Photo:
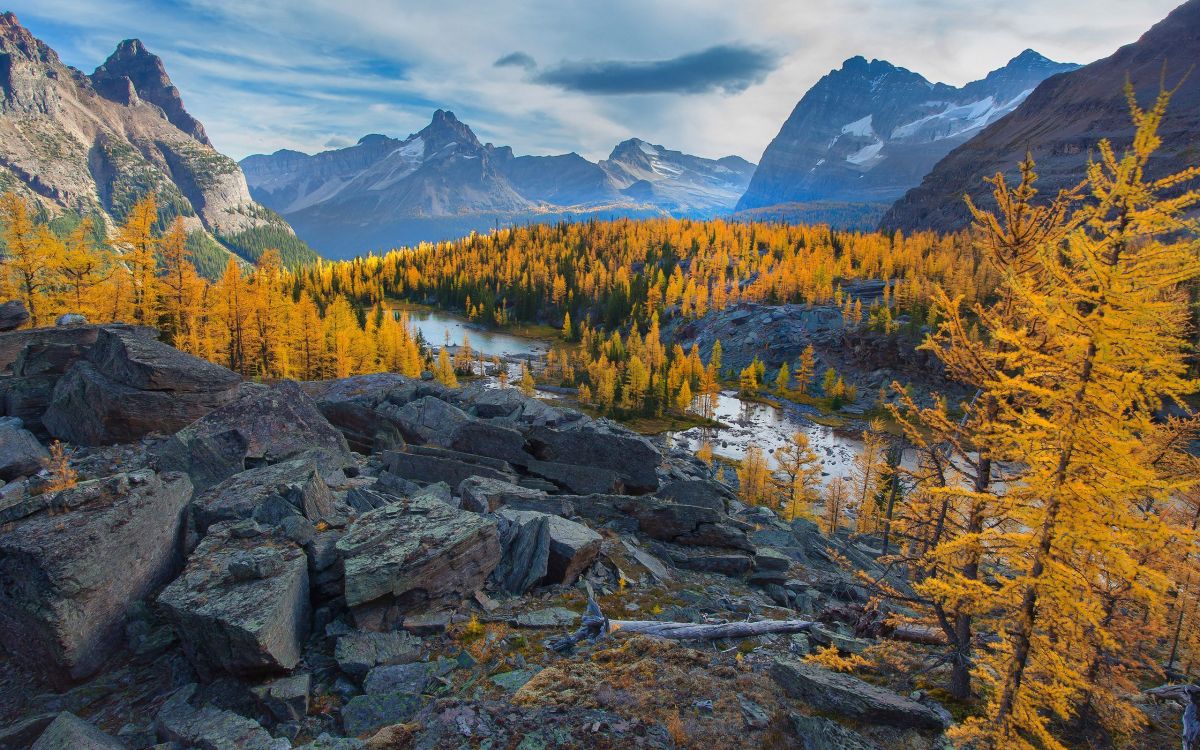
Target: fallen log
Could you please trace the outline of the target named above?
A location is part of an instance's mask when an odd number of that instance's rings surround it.
[[[743,621],[722,623],[695,623],[647,620],[609,620],[609,632],[620,631],[676,640],[713,640],[727,638],[745,638],[776,633],[794,633],[810,631],[817,623],[805,620],[766,620],[754,622]]]

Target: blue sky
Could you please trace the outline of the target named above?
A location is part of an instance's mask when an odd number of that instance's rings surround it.
[[[349,144],[372,131],[402,137],[425,126],[435,108],[450,108],[484,140],[534,154],[575,152],[602,159],[620,141],[633,136],[703,156],[740,155],[755,162],[799,98],[820,77],[852,55],[885,59],[931,78],[958,85],[981,77],[1029,46],[1056,60],[1086,63],[1111,53],[1167,14],[1180,0],[818,0],[643,0],[490,2],[359,0],[10,0],[7,7],[34,33],[56,49],[65,62],[91,73],[123,38],[138,38],[163,59],[189,110],[202,121],[218,149],[235,157],[287,147],[310,152]]]

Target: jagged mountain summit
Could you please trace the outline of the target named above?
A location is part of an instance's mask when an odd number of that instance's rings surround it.
[[[0,17],[0,190],[13,190],[34,201],[53,216],[67,212],[90,216],[109,231],[122,220],[132,204],[152,190],[157,194],[163,219],[182,216],[193,235],[193,251],[204,271],[219,269],[230,250],[252,260],[267,243],[281,248],[292,263],[317,256],[297,239],[285,221],[253,200],[237,162],[215,150],[201,123],[188,113],[160,58],[135,39],[121,42],[114,53],[90,76],[61,62],[56,52],[21,25],[11,12]]]
[[[729,211],[749,181],[755,166],[736,156],[711,161],[634,139],[619,144],[605,161],[592,162],[575,153],[550,156],[516,156],[510,147],[481,143],[468,126],[447,111],[437,110],[428,126],[402,140],[376,134],[365,136],[354,146],[310,155],[288,150],[248,157],[241,162],[254,198],[287,217],[301,235],[337,258],[413,242],[453,238],[471,231],[536,220],[553,220],[573,215],[632,216],[674,215],[711,216]]]
[[[1072,64],[1054,62],[1029,49],[985,77],[959,88],[941,83],[932,83],[919,74],[884,61],[853,57],[825,76],[804,95],[765,152],[747,190],[738,203],[739,211],[781,204],[826,201],[876,202],[894,200],[916,185],[940,158],[983,128],[1012,111],[1046,78],[1078,67]]]
[[[1013,113],[987,128],[943,158],[921,183],[895,203],[882,220],[884,228],[954,230],[968,225],[971,217],[961,196],[968,194],[981,205],[991,205],[990,188],[983,180],[999,171],[1015,176],[1018,163],[1030,152],[1037,162],[1038,188],[1045,196],[1077,184],[1100,139],[1107,138],[1119,149],[1129,145],[1134,131],[1124,91],[1126,79],[1133,83],[1140,104],[1150,107],[1164,78],[1167,86],[1178,86],[1159,132],[1164,142],[1151,162],[1151,175],[1162,176],[1196,164],[1200,140],[1200,80],[1190,66],[1200,54],[1200,0],[1189,0],[1145,33],[1139,40],[1074,72],[1051,78],[1039,86]]]

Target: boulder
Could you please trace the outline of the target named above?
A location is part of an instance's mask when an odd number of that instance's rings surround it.
[[[501,508],[496,514],[499,536],[502,552],[500,562],[491,575],[498,586],[507,592],[520,595],[534,587],[547,576],[550,550],[549,527],[549,515],[542,513]]]
[[[613,493],[622,491],[624,487],[621,477],[618,472],[603,468],[551,461],[530,460],[526,462],[525,469],[530,473],[552,483],[563,492],[580,495]]]
[[[721,512],[708,507],[685,505],[649,496],[605,495],[591,495],[569,498],[578,515],[604,523],[631,519],[637,523],[638,529],[652,538],[678,544],[730,548],[753,552],[754,548],[747,537],[745,529]]]
[[[58,507],[71,509],[58,515],[36,510],[0,534],[0,580],[21,584],[0,586],[0,644],[11,647],[13,659],[62,686],[92,674],[118,649],[129,606],[169,579],[180,564],[185,511],[192,496],[192,485],[185,475],[144,470],[81,483],[52,496]]]
[[[657,469],[662,460],[661,453],[649,440],[632,434],[624,435],[591,429],[559,430],[547,427],[533,427],[527,435],[527,440],[535,457],[541,460],[579,465],[609,470],[618,474],[627,492],[652,492],[659,487]]]
[[[424,705],[426,701],[420,695],[403,692],[360,695],[352,698],[342,707],[341,716],[344,733],[356,737],[375,732],[381,728],[410,721]]]
[[[730,509],[730,501],[736,499],[734,493],[724,484],[711,480],[678,480],[664,485],[655,493],[657,497],[685,505],[705,507],[724,513],[728,513]]]
[[[536,504],[547,496],[545,492],[530,489],[502,480],[477,476],[470,476],[458,485],[458,494],[461,498],[464,509],[479,513],[492,513],[502,506],[519,507],[521,502],[527,500]]]
[[[275,739],[258,723],[233,712],[210,705],[195,708],[190,702],[196,691],[196,685],[192,684],[180,689],[164,703],[156,717],[155,726],[159,739],[165,742],[177,742],[188,748],[199,750],[290,750],[291,744],[287,739]]]
[[[769,671],[771,678],[778,683],[788,697],[804,702],[815,711],[868,724],[941,731],[947,728],[943,715],[930,707],[889,690],[865,682],[849,675],[838,673],[788,657],[776,658]]]
[[[77,717],[69,712],[64,711],[51,723],[32,746],[29,750],[124,750],[124,745],[92,724]]]
[[[266,524],[277,524],[282,520],[281,516],[293,515],[305,518],[311,524],[333,516],[334,496],[323,479],[317,462],[308,456],[252,469],[236,474],[198,495],[192,505],[197,528],[202,532],[212,525],[221,521],[252,518]]]
[[[85,315],[78,313],[64,313],[56,318],[55,323],[56,326],[73,326],[86,325],[88,322]]]
[[[879,746],[871,742],[858,733],[846,728],[827,718],[791,713],[790,723],[800,744],[800,750],[882,750]]]
[[[458,431],[462,426],[471,422],[472,418],[460,409],[438,398],[431,396],[425,396],[398,407],[390,404],[377,409],[397,425],[408,442],[419,444],[429,444],[450,448]]]
[[[293,381],[282,381],[268,386],[244,384],[236,400],[210,413],[179,431],[159,450],[162,465],[189,473],[200,492],[254,465],[275,463],[307,454],[322,472],[333,471],[354,463],[343,435],[326,420],[309,397]]]
[[[338,638],[335,647],[334,657],[342,671],[351,676],[360,679],[366,676],[375,667],[416,662],[421,657],[422,639],[406,631],[387,631],[385,632],[355,632]]]
[[[0,333],[0,372],[10,371],[15,374],[15,364],[26,347],[38,347],[52,345],[67,347],[76,351],[76,356],[67,361],[58,371],[61,375],[74,360],[84,357],[87,351],[95,342],[102,330],[117,330],[153,339],[157,337],[157,330],[149,327],[117,324],[61,327],[42,327]]]
[[[435,670],[435,665],[428,662],[414,662],[405,664],[384,665],[371,669],[364,680],[363,689],[367,694],[382,694],[398,692],[404,692],[412,694],[421,694],[429,683]]]
[[[514,479],[513,475],[479,463],[411,452],[392,451],[383,455],[384,464],[389,472],[403,478],[424,483],[444,481],[453,486],[457,486],[470,477],[477,476],[502,480]],[[464,454],[460,454],[467,459],[472,458]]]
[[[308,567],[305,553],[289,540],[260,531],[252,521],[216,523],[189,559],[186,570],[160,593],[158,601],[178,634],[186,655],[203,675],[225,672],[237,675],[253,675],[291,670],[298,664],[307,632],[309,613]]]
[[[0,304],[0,332],[12,331],[20,327],[30,320],[30,316],[23,301],[17,300],[11,300]]]
[[[336,545],[344,560],[346,604],[353,610],[356,622],[380,630],[414,607],[431,602],[459,600],[480,588],[500,560],[500,548],[495,521],[466,511],[459,510],[432,498],[419,496],[367,512],[357,518]]]
[[[252,693],[262,708],[277,722],[302,721],[308,714],[312,678],[310,673],[301,673],[292,676],[280,678],[252,689]]]
[[[49,453],[31,432],[25,429],[21,419],[14,417],[0,417],[0,480],[8,481],[22,476],[31,476],[41,470],[49,457]]]
[[[115,327],[107,327],[100,330],[85,359],[74,362],[58,381],[42,421],[51,435],[76,444],[97,445],[134,441],[151,432],[172,433],[234,399],[240,377],[227,369],[180,351],[136,331]]]
[[[582,524],[564,518],[548,515],[550,544],[547,582],[553,583],[571,584],[594,563],[600,552],[602,538],[599,534]]]
[[[525,449],[525,439],[522,433],[512,428],[480,421],[472,421],[459,425],[448,447],[461,452],[498,459],[520,467],[533,458]]]

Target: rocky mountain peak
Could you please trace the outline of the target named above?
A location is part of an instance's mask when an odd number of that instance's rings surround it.
[[[425,155],[430,156],[452,144],[466,147],[470,150],[482,150],[483,146],[469,127],[457,119],[453,112],[446,110],[438,109],[434,113],[429,125],[420,131],[416,135],[421,138],[425,146]]]
[[[95,70],[90,79],[98,94],[123,104],[133,103],[132,94],[162,109],[168,121],[200,142],[211,146],[202,124],[186,111],[179,92],[170,79],[160,58],[147,50],[139,39],[128,39],[121,42],[105,62]]]

